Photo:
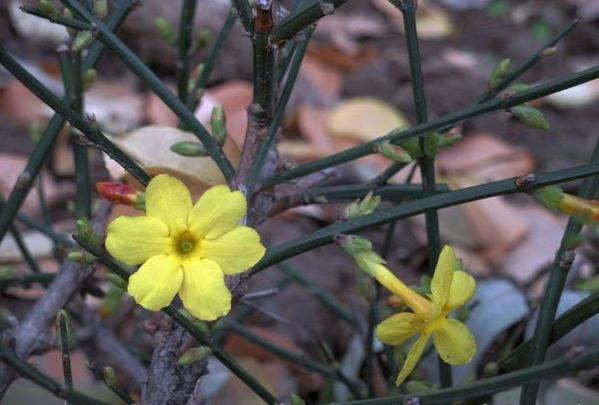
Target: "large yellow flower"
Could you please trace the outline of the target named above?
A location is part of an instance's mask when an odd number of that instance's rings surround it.
[[[457,271],[460,265],[451,246],[445,246],[440,255],[431,283],[431,293],[428,299],[411,290],[379,261],[373,259],[373,255],[356,256],[358,264],[407,305],[413,311],[396,314],[385,320],[377,326],[376,335],[384,343],[391,345],[401,345],[411,338],[419,334],[418,338],[410,349],[405,362],[395,383],[399,386],[413,370],[418,362],[431,336],[436,350],[444,361],[452,365],[462,365],[471,361],[476,351],[476,342],[465,324],[457,320],[448,318],[450,313],[470,300],[475,291],[476,285],[474,278],[463,271]]]
[[[231,307],[231,295],[225,283],[224,276],[243,272],[255,264],[264,256],[265,250],[256,231],[246,226],[239,225],[246,212],[247,205],[244,195],[238,191],[232,191],[226,186],[210,187],[193,206],[189,190],[182,182],[168,175],[158,175],[151,180],[146,189],[146,216],[136,217],[118,217],[107,228],[106,247],[109,253],[118,260],[129,265],[142,265],[129,279],[128,292],[138,304],[149,310],[156,311],[169,305],[178,292],[186,309],[197,318],[204,320],[213,320],[228,313]]]

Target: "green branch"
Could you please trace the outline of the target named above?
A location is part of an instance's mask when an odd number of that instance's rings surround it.
[[[138,56],[129,49],[107,26],[92,15],[80,4],[75,0],[62,0],[62,3],[74,13],[95,26],[94,32],[99,40],[115,53],[175,114],[184,125],[200,140],[227,180],[232,180],[234,173],[234,168],[222,149],[206,129],[186,106],[141,60]]]
[[[87,405],[110,405],[107,403],[88,396],[78,391],[62,385],[55,380],[41,372],[33,366],[19,358],[13,351],[4,348],[0,350],[0,359],[12,367],[23,377],[52,393],[56,396],[74,404]]]
[[[326,15],[333,13],[335,9],[349,0],[310,0],[304,2],[300,7],[291,14],[282,20],[278,25],[272,36],[274,42],[280,42],[290,39],[295,35],[319,20]]]
[[[181,10],[179,25],[179,35],[177,40],[178,46],[178,56],[176,73],[177,83],[177,88],[179,99],[184,103],[188,103],[189,95],[188,91],[190,75],[190,49],[192,40],[193,26],[197,4],[197,0],[184,0]]]
[[[271,186],[310,174],[314,172],[348,162],[376,152],[376,143],[387,141],[397,144],[412,138],[419,137],[434,131],[439,131],[479,116],[489,113],[504,110],[581,84],[599,78],[599,65],[597,65],[572,75],[535,86],[517,93],[511,97],[504,99],[494,99],[436,119],[404,130],[397,129],[381,137],[314,162],[301,165],[284,173],[272,176],[263,182],[263,186]]]
[[[533,366],[542,363],[545,359],[546,352],[551,340],[552,327],[557,309],[565,284],[566,278],[571,268],[575,253],[575,249],[568,246],[570,240],[581,232],[583,225],[577,218],[570,218],[567,225],[551,268],[550,275],[539,311],[539,315],[537,320],[528,358],[528,365]],[[599,186],[599,176],[593,176],[585,179],[580,188],[579,197],[592,200]],[[520,403],[524,405],[535,405],[538,389],[538,383],[524,385],[520,399]],[[590,160],[590,164],[599,164],[599,144],[598,142]]]
[[[485,379],[461,387],[447,388],[417,396],[411,395],[406,395],[375,399],[338,403],[334,405],[394,405],[406,403],[410,400],[422,405],[437,404],[452,401],[462,401],[467,399],[490,395],[518,386],[530,381],[551,380],[575,374],[580,371],[591,369],[599,365],[599,350],[595,350],[574,358],[567,358],[503,375]]]
[[[161,310],[182,327],[201,344],[210,347],[214,356],[227,368],[268,404],[273,405],[277,404],[278,400],[257,380],[231,357],[220,348],[213,343],[202,331],[197,328],[191,320],[186,317],[176,308],[171,304]],[[110,270],[127,281],[130,275],[130,270],[122,266],[112,259],[105,251],[101,250],[96,246],[78,235],[73,235],[73,237],[81,247],[93,255]]]
[[[304,236],[282,244],[268,250],[266,256],[250,271],[254,274],[272,265],[312,249],[332,243],[337,234],[351,234],[372,227],[421,214],[432,209],[439,209],[499,195],[522,192],[538,187],[565,182],[594,175],[599,173],[599,164],[593,163],[532,176],[531,181],[523,186],[517,178],[507,179],[461,189],[423,198],[394,207],[378,211],[372,214],[348,221],[336,223]]]

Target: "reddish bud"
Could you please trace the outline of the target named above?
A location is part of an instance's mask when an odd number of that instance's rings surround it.
[[[138,209],[144,209],[145,205],[145,194],[140,192],[125,184],[113,182],[99,182],[95,184],[100,195],[105,199],[116,204],[122,204],[134,207]]]

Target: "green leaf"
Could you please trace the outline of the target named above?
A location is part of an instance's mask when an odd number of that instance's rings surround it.
[[[527,106],[518,106],[513,108],[509,111],[511,111],[513,115],[526,125],[533,128],[545,131],[549,130],[550,126],[548,122],[541,111],[533,107]]]
[[[379,205],[381,200],[380,196],[375,196],[371,190],[362,200],[357,200],[347,205],[344,210],[344,217],[347,219],[352,219],[356,218],[373,213]]]

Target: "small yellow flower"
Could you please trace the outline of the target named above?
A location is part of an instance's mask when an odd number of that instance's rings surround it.
[[[407,305],[414,312],[399,313],[385,320],[377,326],[376,335],[384,343],[392,345],[400,345],[418,334],[420,335],[409,351],[405,363],[395,383],[399,386],[414,369],[422,354],[431,335],[434,345],[440,356],[445,362],[454,365],[462,365],[471,361],[476,351],[476,342],[467,327],[460,321],[448,318],[450,313],[470,300],[475,291],[476,285],[474,278],[463,271],[456,271],[460,266],[451,246],[445,246],[442,251],[432,279],[430,299],[425,298],[412,290],[402,282],[379,261],[365,260],[356,257],[358,264]]]
[[[138,304],[149,310],[156,311],[169,305],[178,292],[187,311],[202,320],[213,320],[228,313],[231,307],[231,295],[225,283],[224,276],[243,272],[255,264],[264,256],[265,250],[256,231],[246,226],[239,225],[246,212],[247,205],[244,195],[238,191],[232,191],[226,186],[215,186],[206,191],[193,206],[189,190],[182,182],[168,175],[158,175],[151,180],[146,189],[146,216],[136,217],[118,217],[107,228],[106,247],[109,253],[118,260],[129,265],[142,265],[129,279],[128,292]]]

